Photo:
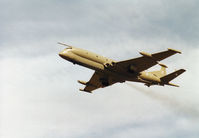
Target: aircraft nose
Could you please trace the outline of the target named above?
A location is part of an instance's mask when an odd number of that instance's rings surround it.
[[[59,56],[61,57],[65,56],[64,55],[63,51],[59,53]]]
[[[59,53],[59,56],[65,59],[66,58],[70,57],[70,51],[67,49],[64,50]]]

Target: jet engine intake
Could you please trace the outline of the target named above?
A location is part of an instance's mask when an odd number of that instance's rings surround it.
[[[112,67],[115,63],[116,62],[111,62],[111,63],[108,62],[103,65],[107,68],[110,67]]]
[[[109,83],[107,78],[100,78],[101,84],[104,86],[109,86]]]
[[[107,82],[102,82],[102,85],[105,86],[109,86],[109,83]]]
[[[138,70],[137,69],[135,65],[130,65],[128,69],[129,72],[134,73]]]

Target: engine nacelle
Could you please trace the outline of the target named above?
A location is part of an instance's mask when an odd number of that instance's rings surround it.
[[[104,86],[109,86],[109,82],[107,78],[100,78],[101,84]]]
[[[134,73],[137,71],[137,67],[134,65],[130,65],[128,69],[129,72]]]
[[[149,53],[143,52],[139,52],[141,55],[152,58],[152,55]]]

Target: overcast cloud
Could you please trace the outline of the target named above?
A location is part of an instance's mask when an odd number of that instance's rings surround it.
[[[52,0],[45,0],[41,1],[37,0],[17,0],[13,1],[9,0],[0,0],[0,117],[0,138],[7,138],[83,138],[94,137],[98,138],[105,137],[123,138],[125,137],[146,138],[150,137],[157,138],[179,137],[184,138],[199,138],[199,94],[198,90],[199,75],[198,71],[199,65],[199,17],[198,0],[178,0],[174,1],[170,0],[121,0],[103,0],[99,1],[83,0],[62,0],[58,1]],[[174,80],[173,83],[179,84],[181,88],[167,87],[160,87],[156,86],[147,88],[142,84],[131,83],[127,85],[125,84],[116,84],[110,87],[103,89],[98,89],[92,94],[82,93],[77,90],[83,86],[77,83],[77,80],[88,80],[92,75],[93,71],[77,65],[76,66],[60,58],[58,54],[64,47],[57,45],[58,41],[86,49],[119,61],[139,56],[138,51],[156,52],[170,48],[181,50],[183,54],[173,56],[161,62],[169,66],[168,72],[172,72],[176,69],[183,68],[187,70],[186,72]],[[151,69],[160,69],[156,66]]]

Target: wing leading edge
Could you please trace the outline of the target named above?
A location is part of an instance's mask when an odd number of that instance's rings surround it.
[[[106,75],[102,73],[96,72],[95,71],[91,78],[88,82],[78,81],[80,83],[86,85],[84,89],[80,89],[80,91],[83,91],[91,93],[92,91],[97,89],[99,88],[103,88],[111,85],[115,83],[119,82],[119,80],[116,80],[112,78],[111,77]]]
[[[83,91],[91,93],[92,91],[101,87],[102,87],[102,85],[100,81],[99,82],[100,76],[96,71],[92,76],[90,80],[86,83],[84,84],[86,85],[84,89],[80,89],[80,91]]]
[[[127,71],[129,68],[129,66],[133,66],[135,72],[140,72],[145,70],[157,64],[158,64],[158,62],[177,53],[181,53],[182,52],[172,49],[168,48],[168,50],[167,51],[157,52],[159,53],[149,54],[144,52],[140,52],[141,56],[142,54],[143,56],[136,58],[128,60],[117,62],[115,65],[116,70],[117,68],[121,69],[122,68]]]

